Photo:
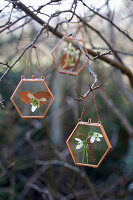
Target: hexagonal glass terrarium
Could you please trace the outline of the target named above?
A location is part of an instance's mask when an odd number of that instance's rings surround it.
[[[63,37],[58,43],[55,48],[51,51],[51,53],[53,57],[53,61],[56,68],[58,72],[65,74],[67,74],[75,76],[79,74],[83,69],[86,65],[86,64],[84,60],[83,56],[80,49],[77,46],[74,39],[69,37]],[[88,53],[86,47],[85,49],[85,44],[83,40],[78,40],[86,53]]]
[[[33,79],[28,79],[22,78],[16,89],[13,94],[11,98],[11,100],[15,107],[22,119],[23,118],[44,118],[49,109],[51,105],[54,100],[54,98],[51,92],[43,78],[38,79],[32,78]]]
[[[67,144],[72,157],[75,164],[79,166],[87,166],[97,168],[101,163],[104,159],[110,150],[112,148],[104,129],[101,123],[95,123],[83,122],[79,122],[71,134],[66,142]]]

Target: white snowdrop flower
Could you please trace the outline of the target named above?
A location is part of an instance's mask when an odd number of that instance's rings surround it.
[[[101,134],[96,132],[95,131],[91,137],[90,142],[93,143],[95,142],[93,141],[97,141],[100,142],[101,141],[100,137],[101,138],[104,136]]]
[[[77,141],[78,141],[78,146],[77,144],[76,149],[79,149],[83,147],[83,141],[81,139],[77,138],[74,139]]]
[[[31,106],[32,105],[31,109],[32,113],[33,111],[34,113],[37,108],[37,106],[34,106],[32,103]]]
[[[68,47],[64,48],[64,50],[66,53],[67,54],[68,54],[74,58],[76,61],[79,57],[79,50],[75,50],[77,49],[73,46],[72,47],[72,43],[70,43],[69,42]]]

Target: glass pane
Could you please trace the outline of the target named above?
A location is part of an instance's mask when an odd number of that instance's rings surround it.
[[[70,146],[72,150],[77,163],[88,164],[97,165],[101,159],[108,148],[107,144],[103,135],[101,131],[100,127],[95,126],[83,125],[79,125],[77,129],[69,141]]]
[[[32,82],[34,81],[28,82],[29,81],[24,81],[20,86],[17,91],[17,92],[13,98],[13,100],[17,106],[19,110],[23,116],[43,116],[48,106],[52,99],[52,98],[48,92],[48,91],[43,82],[42,81],[38,82]],[[30,101],[26,101],[24,102],[20,95],[23,94],[23,96],[27,98],[27,96],[30,97]],[[23,92],[27,92],[26,94]],[[36,93],[39,92],[40,92],[38,94]],[[30,96],[29,94],[30,92]],[[41,97],[40,94],[41,93]],[[39,96],[37,95],[39,94]],[[48,98],[48,102],[47,100]],[[44,93],[45,92],[47,93]],[[25,103],[26,102],[28,103]]]
[[[71,40],[67,42],[63,40],[60,44],[58,48],[54,51],[54,54],[58,68],[60,71],[76,73],[85,63],[83,56],[79,48],[77,48],[71,43],[76,41],[72,40]],[[82,42],[80,42],[81,44],[81,46],[83,46]]]

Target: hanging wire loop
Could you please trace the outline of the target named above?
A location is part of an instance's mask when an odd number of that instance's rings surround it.
[[[27,64],[26,67],[25,72],[23,77],[25,78],[27,74],[28,69],[31,58],[32,53],[32,49],[36,50],[35,51],[36,56],[38,64],[39,69],[41,74],[41,77],[43,77],[43,80],[45,78],[43,74],[42,68],[40,62],[38,54],[37,47],[34,45],[32,45],[30,51]],[[34,75],[32,75],[32,79],[33,77]],[[35,78],[36,77],[34,77],[34,78]]]

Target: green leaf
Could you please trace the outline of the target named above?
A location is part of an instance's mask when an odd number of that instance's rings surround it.
[[[89,136],[93,136],[94,132],[89,132],[88,134]]]

